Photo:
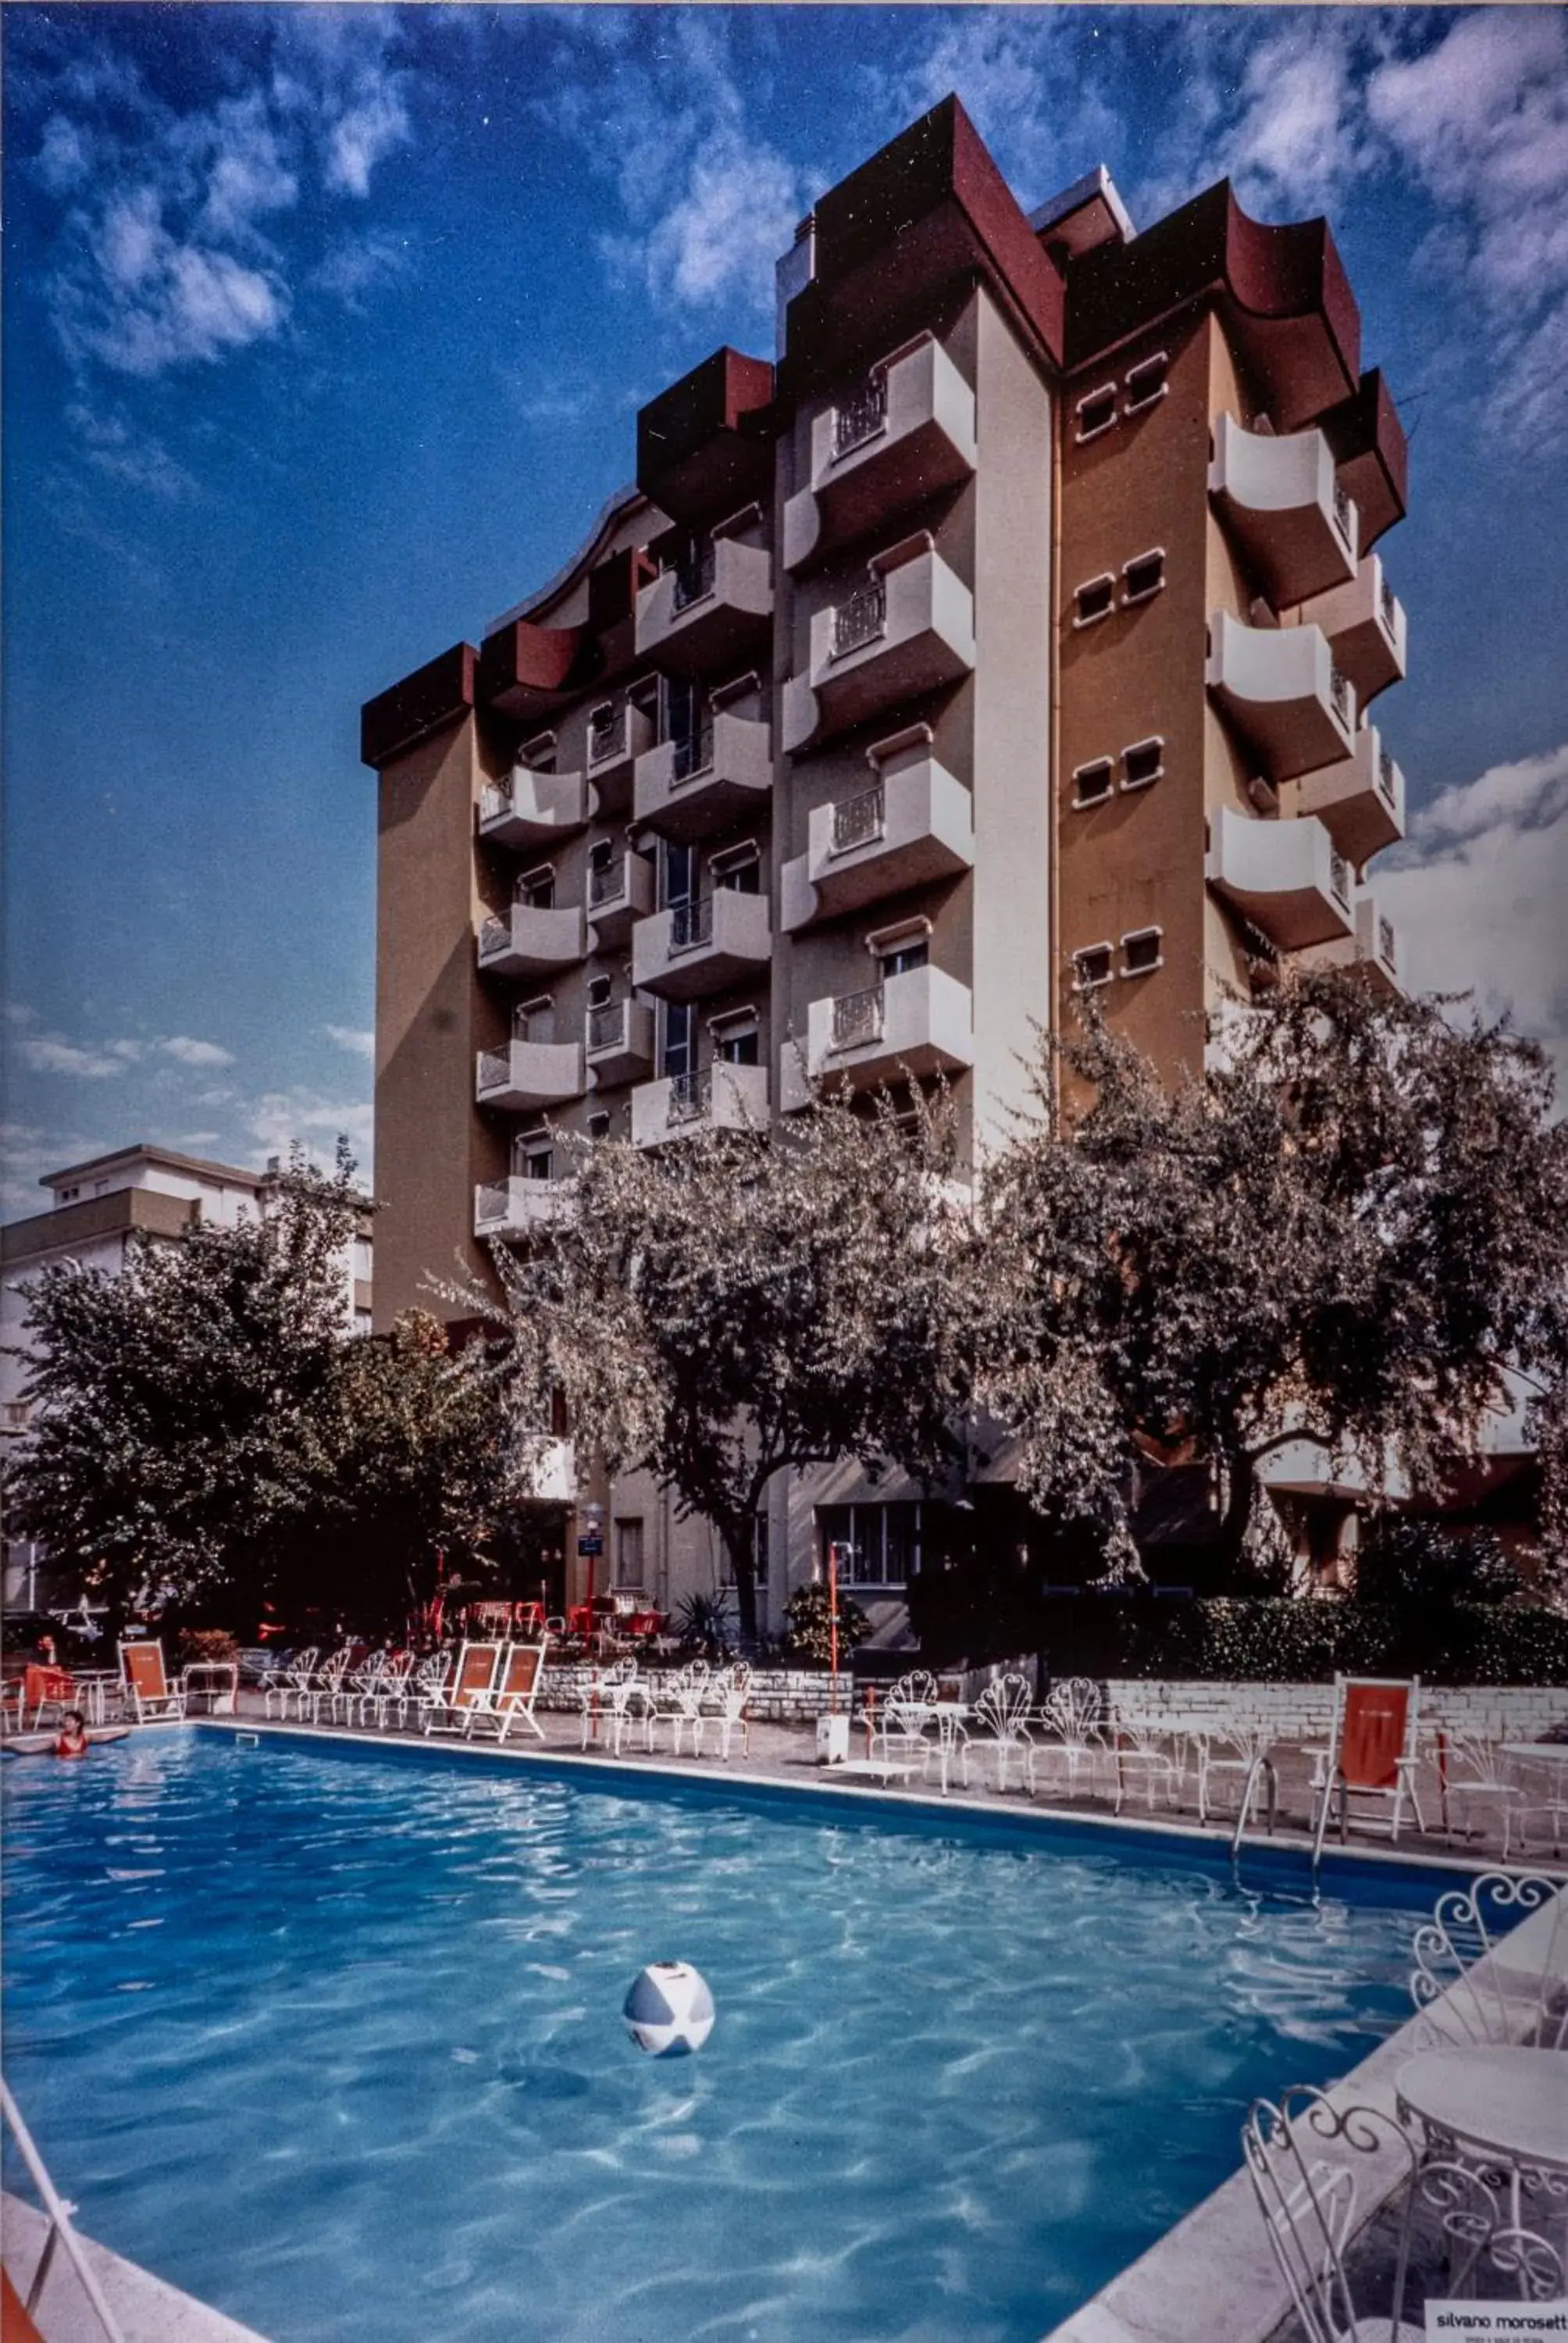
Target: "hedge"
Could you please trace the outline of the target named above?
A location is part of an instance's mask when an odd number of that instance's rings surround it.
[[[1039,1648],[1051,1674],[1274,1682],[1329,1682],[1337,1672],[1412,1674],[1437,1684],[1568,1684],[1568,1617],[1533,1606],[1474,1604],[1397,1608],[1319,1599],[1172,1599],[1150,1595],[1081,1595],[1034,1598],[1026,1633],[1016,1604],[1008,1619],[995,1622],[1008,1650]],[[940,1664],[950,1664],[960,1650],[973,1661],[995,1657],[980,1621],[956,1609],[948,1617],[931,1616],[921,1643]]]

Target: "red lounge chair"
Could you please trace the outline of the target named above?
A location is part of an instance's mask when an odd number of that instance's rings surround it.
[[[1312,1830],[1315,1846],[1321,1846],[1329,1819],[1337,1803],[1342,1844],[1347,1835],[1352,1799],[1372,1803],[1373,1810],[1357,1815],[1363,1827],[1387,1831],[1396,1844],[1406,1802],[1410,1803],[1419,1829],[1426,1829],[1415,1787],[1420,1680],[1362,1679],[1336,1676],[1333,1727],[1329,1746],[1311,1751],[1314,1760]]]
[[[468,1706],[464,1725],[465,1737],[472,1737],[476,1732],[494,1732],[498,1742],[505,1742],[514,1722],[521,1722],[541,1740],[545,1737],[533,1713],[542,1679],[547,1645],[543,1643],[510,1645],[504,1664],[490,1690]]]
[[[451,1678],[420,1701],[419,1727],[427,1737],[433,1731],[465,1732],[469,1712],[485,1703],[501,1666],[506,1645],[497,1642],[465,1642]]]
[[[184,1690],[170,1687],[166,1672],[161,1642],[144,1640],[121,1644],[118,1647],[122,1681],[137,1722],[183,1719],[185,1712]]]

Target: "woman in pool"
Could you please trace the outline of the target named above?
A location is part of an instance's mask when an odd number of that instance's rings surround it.
[[[55,1748],[55,1755],[63,1758],[80,1758],[87,1755],[90,1746],[82,1713],[74,1709],[65,1713],[62,1721],[62,1730]]]

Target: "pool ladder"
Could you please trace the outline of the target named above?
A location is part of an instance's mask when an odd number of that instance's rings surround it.
[[[1232,1866],[1239,1863],[1240,1852],[1260,1775],[1266,1775],[1268,1787],[1267,1832],[1271,1838],[1275,1831],[1278,1800],[1277,1773],[1267,1752],[1261,1752],[1251,1763],[1243,1784],[1234,1831],[1231,1837],[1230,1854]]]
[[[59,2196],[8,2087],[0,2079],[0,2113],[11,2130],[50,2223],[43,2247],[24,2306],[30,2318],[36,2308],[53,2265],[56,2245],[63,2246],[107,2343],[126,2343],[124,2333],[105,2298],[100,2283],[87,2261],[69,2217],[77,2209]]]

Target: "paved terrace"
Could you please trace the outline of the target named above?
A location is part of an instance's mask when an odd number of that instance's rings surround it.
[[[606,1718],[592,1719],[587,1736],[579,1712],[541,1708],[537,1712],[543,1742],[521,1727],[514,1728],[503,1747],[508,1755],[590,1756],[632,1775],[640,1771],[710,1779],[725,1775],[806,1788],[826,1785],[882,1791],[881,1778],[818,1763],[814,1725],[753,1722],[745,1749],[737,1732],[728,1761],[720,1758],[711,1723],[700,1755],[673,1753],[669,1723],[656,1725],[654,1750],[645,1751],[640,1722],[626,1731],[618,1756],[610,1747]],[[1109,1753],[1097,1767],[1092,1789],[1081,1777],[1070,1798],[1043,1785],[1034,1799],[1018,1786],[1018,1766],[1011,1766],[1006,1793],[996,1791],[995,1744],[979,1734],[970,1744],[967,1781],[960,1758],[951,1764],[948,1795],[954,1804],[1013,1814],[1024,1811],[1113,1818],[1115,1785]],[[1400,1854],[1473,1866],[1478,1861],[1501,1857],[1502,1830],[1494,1826],[1449,1839],[1442,1828],[1442,1789],[1434,1763],[1422,1762],[1416,1784],[1425,1830],[1407,1815],[1397,1844]],[[1274,1843],[1310,1848],[1312,1759],[1299,1744],[1282,1740],[1271,1753],[1279,1786]],[[1122,1800],[1121,1821],[1199,1826],[1195,1763],[1187,1765],[1176,1803],[1156,1795],[1151,1805],[1139,1785]],[[287,1727],[332,1737],[411,1742],[423,1739],[415,1725],[298,1724],[291,1715]],[[889,1795],[930,1799],[942,1795],[935,1750],[926,1775],[887,1781]],[[1549,1823],[1521,1848],[1516,1830],[1508,1859],[1555,1870]],[[1222,1790],[1226,1808],[1210,1815],[1206,1832],[1228,1845],[1235,1826],[1235,1789]],[[280,1719],[264,1719],[263,1694],[243,1688],[237,1697],[240,1719],[278,1726]],[[1357,1828],[1352,1815],[1350,1845],[1359,1851],[1388,1845],[1387,1835]],[[863,1761],[869,1745],[865,1725],[855,1717],[850,1756]],[[449,1745],[458,1737],[448,1732],[431,1735],[431,1746]],[[1264,1827],[1254,1820],[1247,1833],[1250,1843],[1262,1839]],[[475,1745],[493,1750],[495,1739],[487,1734]]]

